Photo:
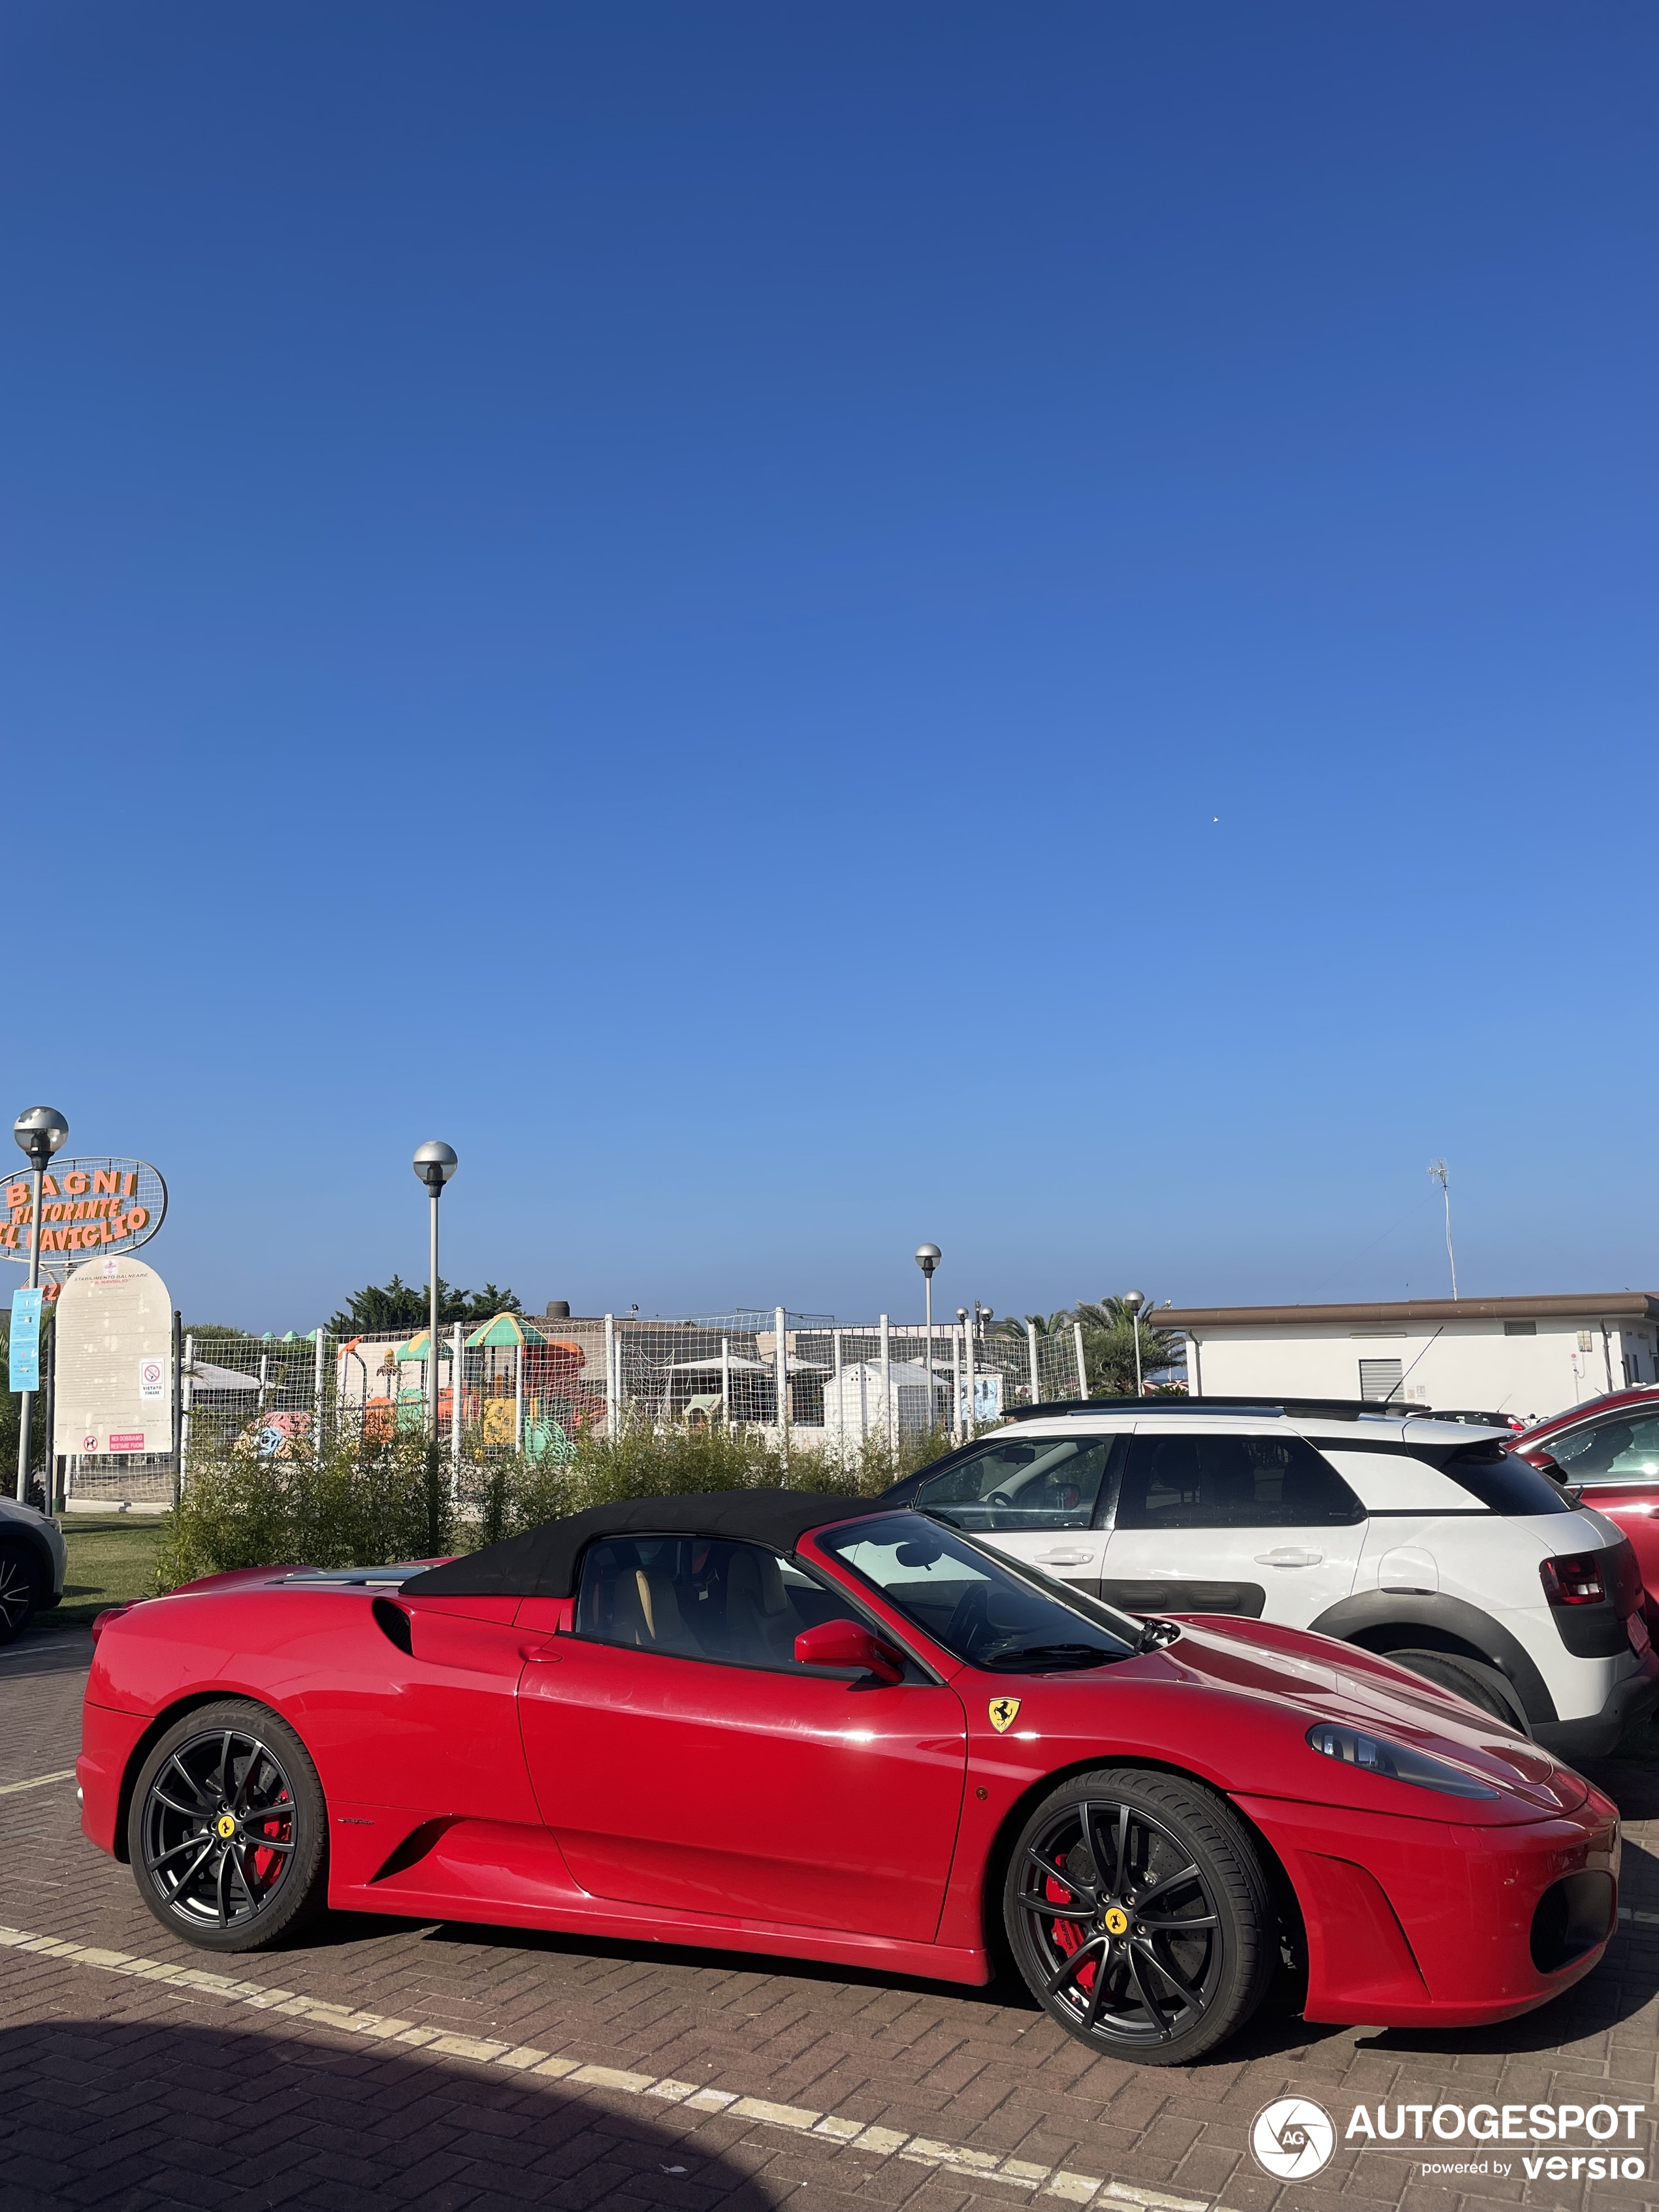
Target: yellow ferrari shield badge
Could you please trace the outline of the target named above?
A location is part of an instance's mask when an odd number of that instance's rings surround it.
[[[1002,1697],[989,1702],[988,1717],[994,1729],[1000,1734],[1006,1731],[1018,1714],[1022,1700],[1014,1698]]]
[[[227,1812],[220,1815],[216,1824],[216,1832],[221,1838],[228,1839],[235,1834],[236,1822],[234,1815]]]
[[[1103,1914],[1103,1924],[1108,1932],[1115,1936],[1122,1936],[1127,1931],[1129,1924],[1127,1917],[1121,1908],[1113,1906]]]

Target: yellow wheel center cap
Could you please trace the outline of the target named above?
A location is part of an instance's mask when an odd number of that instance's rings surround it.
[[[237,1823],[234,1815],[228,1811],[219,1816],[215,1825],[216,1834],[222,1839],[228,1840],[236,1833]]]
[[[1127,1932],[1129,1923],[1127,1916],[1121,1908],[1114,1906],[1108,1909],[1103,1916],[1103,1924],[1107,1931],[1114,1936],[1121,1936]]]

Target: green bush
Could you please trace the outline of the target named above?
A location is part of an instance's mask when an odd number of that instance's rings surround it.
[[[158,1565],[158,1583],[163,1589],[209,1573],[274,1563],[325,1566],[380,1564],[452,1551],[454,1519],[447,1463],[416,1433],[340,1443],[316,1454],[297,1438],[283,1455],[265,1456],[239,1441],[214,1457],[195,1462],[173,1520],[167,1547]]]
[[[799,1445],[787,1454],[776,1437],[744,1426],[659,1426],[641,1420],[611,1436],[582,1435],[563,1461],[504,1454],[462,1461],[459,1500],[452,1500],[449,1455],[414,1432],[342,1440],[317,1453],[295,1437],[281,1455],[262,1457],[250,1442],[228,1442],[215,1452],[195,1455],[157,1571],[162,1590],[210,1573],[265,1565],[377,1565],[473,1548],[591,1504],[638,1497],[687,1494],[770,1486],[868,1497],[951,1448],[943,1427],[895,1447],[872,1437],[859,1449],[834,1453]]]

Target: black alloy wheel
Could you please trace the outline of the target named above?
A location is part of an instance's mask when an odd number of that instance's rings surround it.
[[[129,1853],[141,1893],[152,1911],[173,1933],[204,1948],[230,1951],[258,1948],[312,1915],[323,1903],[325,1826],[322,1793],[311,1760],[291,1729],[261,1706],[240,1700],[200,1709],[170,1729],[152,1750],[135,1785],[128,1825]]]
[[[40,1567],[32,1552],[23,1543],[0,1540],[0,1645],[13,1641],[25,1632],[37,1610],[42,1593]]]
[[[1039,1808],[1018,1842],[1005,1886],[1005,1917],[1018,1963],[1032,1992],[1062,2027],[1094,2048],[1146,2064],[1184,2063],[1236,2032],[1261,2003],[1277,1965],[1276,1921],[1265,1870],[1249,1832],[1224,1801],[1200,1785],[1153,1771],[1123,1769],[1085,1775],[1060,1787]]]

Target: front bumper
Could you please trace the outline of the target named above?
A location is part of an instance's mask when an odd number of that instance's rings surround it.
[[[1601,1873],[1616,1886],[1620,1842],[1616,1809],[1594,1790],[1575,1812],[1506,1826],[1479,1827],[1243,1796],[1234,1801],[1278,1853],[1301,1903],[1307,1938],[1309,1977],[1304,2016],[1315,2021],[1458,2027],[1504,2021],[1545,2002],[1593,1970],[1617,1922],[1610,1910],[1607,1934],[1551,1972],[1540,1971],[1533,1955],[1534,1923],[1546,1893],[1573,1874]]]
[[[1649,1648],[1638,1670],[1616,1682],[1600,1713],[1571,1720],[1532,1723],[1532,1735],[1542,1747],[1571,1764],[1582,1759],[1603,1758],[1610,1753],[1630,1724],[1659,1705],[1659,1649]]]

